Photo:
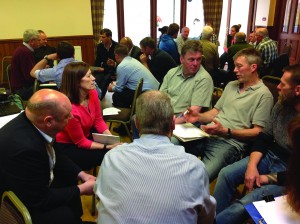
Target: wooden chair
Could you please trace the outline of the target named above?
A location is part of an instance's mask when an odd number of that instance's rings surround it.
[[[212,101],[211,103],[213,109],[214,106],[217,102],[221,96],[223,92],[223,89],[218,87],[214,87],[214,90],[212,96]]]
[[[2,59],[2,75],[0,83],[3,84],[8,84],[9,82],[9,80],[7,80],[7,66],[11,64],[12,56],[4,56]]]
[[[278,96],[279,96],[278,92],[277,87],[280,82],[280,78],[279,77],[269,76],[264,76],[262,79],[263,83],[268,87],[273,96],[274,101],[274,105],[278,100]]]
[[[143,79],[140,79],[138,83],[135,91],[133,101],[131,107],[132,108],[117,108],[121,110],[121,111],[119,114],[115,115],[104,116],[105,121],[109,123],[110,123],[109,128],[110,130],[113,122],[118,123],[124,126],[127,134],[128,136],[131,140],[132,142],[132,136],[129,130],[128,126],[132,125],[131,124],[131,119],[135,112],[135,106],[137,97],[142,93],[143,81]]]
[[[12,64],[8,64],[6,68],[5,75],[6,73],[6,78],[8,85],[10,93],[12,93],[12,89],[10,79],[11,65]]]
[[[15,194],[11,191],[5,191],[2,196],[1,206],[0,211],[0,223],[7,224],[32,224],[32,222],[30,214],[25,206]]]
[[[279,55],[277,59],[276,58],[272,64],[271,69],[269,75],[278,77],[282,77],[283,73],[283,68],[286,68],[284,67],[289,66],[289,53],[284,53],[280,55]]]

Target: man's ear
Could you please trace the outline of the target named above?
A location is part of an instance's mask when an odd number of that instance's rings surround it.
[[[176,117],[174,114],[173,117],[171,126],[171,130],[172,132],[175,128],[175,123]]]
[[[257,71],[257,67],[258,69],[257,64],[251,64],[250,67],[252,72]]]
[[[134,122],[137,129],[139,130],[139,123],[138,123],[136,115],[134,117]]]
[[[299,97],[300,93],[300,85],[297,85],[295,88],[295,95]]]
[[[44,123],[47,127],[51,127],[53,118],[52,116],[46,116],[44,119]]]

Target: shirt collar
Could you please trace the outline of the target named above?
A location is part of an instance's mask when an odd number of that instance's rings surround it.
[[[23,45],[27,47],[30,51],[34,52],[34,49],[29,45],[27,43],[23,42]]]

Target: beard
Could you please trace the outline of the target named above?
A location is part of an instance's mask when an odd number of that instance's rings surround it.
[[[279,92],[278,101],[284,106],[294,107],[299,101],[300,103],[300,98],[293,93],[294,92],[290,92],[286,94],[280,94]]]

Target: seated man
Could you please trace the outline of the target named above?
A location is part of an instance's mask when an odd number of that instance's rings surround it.
[[[71,111],[72,107],[68,98],[63,94],[57,91],[48,89],[44,89],[36,92],[29,100],[25,111],[12,120],[0,129],[0,151],[1,155],[0,160],[0,196],[4,191],[11,190],[16,194],[28,209],[34,224],[72,223],[77,224],[83,223],[81,222],[82,209],[80,195],[93,193],[93,188],[96,178],[84,172],[68,158],[54,150],[52,144],[56,134],[64,128],[72,116]],[[82,184],[77,185],[77,179],[81,180]]]
[[[268,195],[279,196],[285,193],[285,188],[281,185],[285,185],[285,179],[283,175],[287,168],[287,163],[290,156],[290,151],[287,130],[287,126],[290,120],[300,115],[300,65],[294,65],[286,68],[282,77],[281,82],[278,86],[279,96],[279,100],[272,110],[271,118],[262,132],[260,132],[252,148],[251,155],[237,162],[222,169],[219,175],[214,192],[215,197],[218,202],[217,207],[217,223],[232,224],[237,224],[242,223],[248,216],[246,211],[244,205],[263,199],[263,197]],[[243,183],[250,192],[241,199],[231,203],[236,191],[236,187]]]
[[[115,57],[118,64],[116,72],[117,74],[117,78],[116,83],[111,83],[108,87],[108,92],[114,92],[112,97],[114,106],[117,107],[129,108],[131,106],[133,99],[135,90],[139,80],[143,77],[143,87],[142,91],[151,90],[157,90],[159,86],[159,82],[155,78],[148,69],[145,68],[140,62],[133,58],[128,55],[128,49],[126,45],[118,44],[115,48]]]
[[[214,108],[204,113],[194,112],[191,108],[185,116],[186,120],[190,122],[212,123],[206,126],[202,125],[201,128],[212,136],[209,138],[189,142],[184,144],[186,151],[197,156],[201,156],[209,175],[211,182],[215,179],[222,168],[236,161],[240,160],[249,141],[254,139],[265,126],[270,116],[270,112],[273,105],[273,97],[269,90],[262,82],[259,77],[258,71],[262,62],[259,52],[252,48],[248,48],[240,51],[234,56],[235,64],[235,70],[238,80],[234,81],[228,83],[221,97],[217,102]]]
[[[140,60],[143,65],[148,69],[149,69],[154,76],[159,82],[161,85],[163,81],[163,79],[167,73],[170,69],[176,67],[177,65],[173,58],[166,52],[156,47],[156,45],[154,39],[150,37],[145,37],[140,41],[140,45],[142,53],[141,57],[140,55]]]
[[[182,53],[180,57],[181,65],[171,69],[169,71],[166,75],[162,84],[159,90],[166,93],[171,97],[171,102],[174,109],[174,113],[176,116],[175,124],[185,123],[185,118],[181,115],[189,106],[194,111],[202,112],[211,106],[211,102],[213,90],[213,82],[211,77],[205,69],[201,65],[201,61],[203,53],[202,47],[199,41],[195,40],[189,40],[183,45],[182,49]],[[134,123],[132,123],[133,129],[133,138],[139,138],[136,128],[134,127]],[[172,138],[172,142],[178,144],[175,138]]]
[[[52,81],[57,84],[58,89],[59,89],[61,84],[62,78],[62,74],[65,66],[70,63],[75,61],[74,56],[75,49],[74,48],[72,44],[68,42],[62,41],[57,46],[57,53],[47,55],[40,61],[34,66],[30,73],[31,76],[37,79],[42,83]],[[46,67],[49,61],[53,61],[54,60],[59,60],[58,64],[52,68],[48,68]]]
[[[131,39],[132,38],[127,37],[123,37],[120,41],[120,44],[126,45],[128,48],[129,53],[128,54],[129,56],[138,60],[140,60],[140,55],[142,54],[141,49],[137,46],[133,45],[133,43]]]
[[[39,46],[40,39],[38,31],[29,29],[24,32],[23,37],[23,44],[17,48],[14,52],[12,57],[10,78],[12,91],[17,94],[20,95],[23,100],[28,100],[33,93],[34,79],[30,75],[31,69],[35,66],[34,53],[33,55],[34,50],[38,48]]]
[[[183,146],[176,146],[170,143],[170,139],[175,123],[174,111],[171,104],[171,100],[167,94],[157,91],[147,91],[138,97],[136,105],[136,116],[135,121],[142,138],[136,140],[132,143],[118,146],[106,154],[103,160],[96,184],[96,193],[100,200],[98,223],[164,223],[184,223],[188,224],[195,223],[213,223],[215,214],[215,202],[214,198],[210,196],[208,177],[203,164],[198,158],[185,152]]]

